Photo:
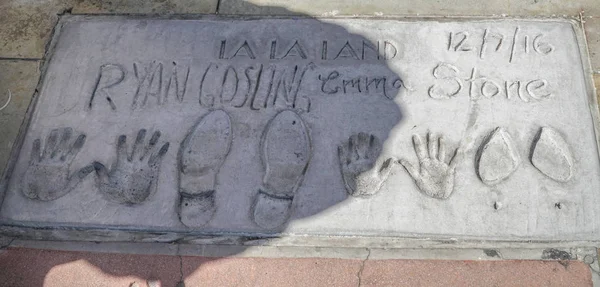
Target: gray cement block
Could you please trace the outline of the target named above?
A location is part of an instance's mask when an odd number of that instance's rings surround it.
[[[77,14],[166,14],[184,14],[207,13],[215,13],[217,6],[217,0],[176,0],[154,1],[132,0],[99,1],[93,0],[82,0],[80,1],[72,1],[72,13]]]
[[[522,16],[534,17],[539,16],[578,16],[580,12],[586,15],[600,16],[600,7],[596,0],[583,0],[561,1],[552,0],[540,1],[516,1],[494,0],[483,1],[471,0],[454,0],[448,1],[426,0],[419,1],[401,0],[388,1],[384,0],[342,0],[318,1],[269,0],[221,0],[218,13],[223,14],[262,15],[288,15],[301,14],[317,16],[362,15],[382,16],[387,15],[432,16]]]
[[[590,17],[586,18],[584,23],[585,27],[586,37],[590,58],[591,64],[593,69],[596,74],[600,74],[600,17],[596,16],[597,17]]]
[[[51,37],[53,28],[58,21],[58,14],[68,6],[60,0],[38,1],[18,1],[8,0],[0,2],[0,8],[2,11],[2,17],[0,17],[0,26],[3,27],[0,31],[0,57],[5,58],[23,58],[40,59],[44,56],[45,50],[45,46]]]
[[[354,236],[363,240],[390,237],[445,238],[526,241],[596,241],[600,230],[600,166],[595,125],[598,115],[582,52],[581,32],[568,20],[417,21],[348,19],[236,19],[208,18],[196,20],[129,19],[120,17],[71,17],[63,21],[38,101],[4,196],[0,214],[5,233],[60,239],[158,241],[185,239],[194,242],[230,241],[237,235],[252,240],[264,237]]]

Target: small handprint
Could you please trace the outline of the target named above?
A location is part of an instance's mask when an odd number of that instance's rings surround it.
[[[449,197],[453,191],[454,183],[455,168],[458,161],[455,154],[448,164],[445,162],[446,154],[446,149],[442,135],[437,139],[430,132],[428,136],[427,150],[420,136],[413,134],[413,143],[419,162],[420,168],[418,169],[405,159],[401,159],[400,162],[408,172],[415,182],[417,186],[422,192],[431,197],[441,199],[445,199]]]
[[[169,142],[165,143],[158,151],[153,151],[160,137],[160,132],[156,131],[147,144],[143,143],[146,133],[146,129],[142,129],[138,132],[131,155],[128,154],[128,148],[126,142],[126,136],[122,135],[118,138],[117,147],[117,160],[109,172],[102,163],[94,162],[93,166],[98,176],[97,183],[100,191],[111,200],[121,203],[128,204],[138,204],[146,200],[156,186],[161,161],[163,157],[167,152],[169,147]]]
[[[360,133],[351,136],[348,141],[338,147],[338,154],[342,175],[347,192],[352,196],[360,197],[364,197],[372,195],[378,192],[389,175],[392,165],[392,159],[388,159],[380,165],[376,165],[376,161],[380,154],[382,146],[377,137],[364,133]]]
[[[24,175],[24,184],[22,188],[23,194],[29,198],[45,201],[50,201],[61,197],[73,190],[80,182],[83,178],[93,171],[93,166],[88,166],[83,168],[72,175],[69,171],[70,165],[77,154],[84,145],[86,137],[83,133],[74,140],[72,138],[73,132],[72,128],[52,129],[44,144],[43,153],[40,138],[34,141],[29,163],[26,171]]]

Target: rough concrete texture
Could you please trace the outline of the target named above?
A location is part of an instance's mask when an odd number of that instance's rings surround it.
[[[186,286],[592,286],[589,269],[583,262],[573,261],[473,261],[395,260],[300,258],[274,259],[260,258],[218,258],[134,255],[18,249],[10,249],[0,252],[0,286],[14,287],[27,286],[76,286],[80,287],[93,286],[136,286],[143,287],[155,285],[162,286],[175,286],[182,278]]]
[[[259,20],[237,21],[211,20],[130,20],[118,17],[70,17],[62,29],[33,117],[1,210],[4,222],[91,225],[141,228],[146,230],[257,233],[287,232],[296,234],[394,236],[404,235],[477,237],[500,239],[595,240],[600,229],[598,217],[600,165],[579,46],[572,22],[560,20],[544,21],[499,20],[463,22],[405,22],[393,20]],[[547,140],[535,141],[541,127],[547,126],[558,132],[568,148],[551,148]],[[570,159],[572,176],[558,177],[544,169],[557,157]],[[370,190],[357,197],[348,175]],[[537,169],[530,161],[538,143],[545,144],[535,158]],[[85,143],[79,151],[78,135],[85,136]],[[521,164],[510,164],[518,154]],[[502,136],[494,136],[497,128],[502,127]],[[375,172],[383,176],[362,177]]]
[[[52,30],[58,20],[57,14],[61,12],[65,7],[59,0],[39,1],[22,1],[11,0],[0,2],[0,11],[2,11],[0,19],[0,53],[0,57],[7,58],[34,58],[39,59],[44,55],[46,43],[49,41]]]
[[[72,13],[77,14],[87,13],[90,14],[174,14],[198,14],[215,13],[218,0],[153,0],[149,1],[141,0],[115,0],[111,1],[95,0],[74,0]]]
[[[466,261],[412,261],[382,260],[380,261],[366,261],[362,273],[360,286],[502,286],[592,286],[589,268],[583,262],[564,261],[560,262],[552,261],[497,261],[486,264],[479,264],[482,262]]]
[[[0,58],[32,58],[39,59],[43,57],[46,46],[51,36],[52,31],[58,20],[60,14],[71,11],[71,13],[110,14],[196,14],[215,13],[218,0],[154,0],[150,1],[138,0],[115,0],[111,1],[91,0],[45,0],[41,1],[21,0],[5,0],[0,2],[0,28]]]
[[[597,97],[597,101],[600,102],[600,74],[594,74],[593,76],[594,80],[596,93]]]
[[[348,15],[414,15],[459,16],[482,15],[489,16],[493,15],[534,16],[560,16],[565,15],[574,16],[583,11],[590,15],[600,15],[600,7],[595,0],[560,1],[556,0],[528,1],[508,1],[504,0],[480,1],[475,0],[461,1],[448,1],[442,2],[435,0],[430,0],[414,2],[409,0],[397,1],[366,1],[356,0],[346,1],[342,0],[330,1],[310,1],[278,0],[222,0],[219,7],[219,14],[300,14],[298,13],[323,16]]]
[[[0,175],[2,174],[7,164],[11,150],[16,139],[24,117],[39,79],[39,61],[0,60],[0,160]]]
[[[600,36],[597,21],[593,17],[600,17],[598,5],[594,5],[594,0],[568,1],[534,1],[530,2],[497,0],[484,2],[476,1],[457,1],[440,3],[436,1],[425,1],[417,4],[380,1],[358,1],[354,2],[316,1],[312,2],[298,1],[264,0],[260,1],[224,0],[220,3],[219,14],[230,14],[281,15],[299,14],[321,16],[348,15],[406,15],[473,16],[494,15],[547,17],[565,15],[574,16],[583,11],[590,17],[588,34],[592,54],[596,54],[595,43]],[[3,12],[0,20],[0,57],[23,58],[42,58],[46,44],[60,13],[67,11],[74,13],[103,14],[179,14],[216,13],[218,0],[207,0],[197,1],[185,0],[151,1],[129,0],[101,1],[93,0],[54,0],[36,1],[8,0],[0,2],[0,8]],[[593,56],[592,61],[596,70],[600,70],[600,62]]]
[[[600,16],[591,16],[585,18],[584,28],[585,28],[588,47],[592,68],[595,73],[600,73]]]

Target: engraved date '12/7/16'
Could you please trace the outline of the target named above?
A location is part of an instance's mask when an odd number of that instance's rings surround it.
[[[466,31],[450,32],[448,35],[447,50],[453,52],[472,53],[476,53],[480,59],[485,59],[486,55],[490,55],[503,53],[510,64],[517,61],[519,55],[526,55],[530,54],[544,56],[553,52],[556,48],[547,41],[545,35],[541,33],[524,33],[520,27],[516,27],[512,33],[502,33],[489,28],[476,31]]]

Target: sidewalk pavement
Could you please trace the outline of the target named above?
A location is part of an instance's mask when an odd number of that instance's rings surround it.
[[[38,286],[51,287],[57,286],[158,287],[182,287],[181,282],[187,287],[196,286],[412,286],[592,286],[590,269],[582,261],[549,261],[515,260],[488,261],[444,260],[377,260],[314,258],[217,258],[182,256],[148,255],[138,255],[61,251],[18,248],[10,248],[0,253],[0,287]]]

